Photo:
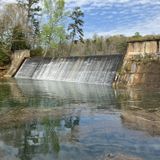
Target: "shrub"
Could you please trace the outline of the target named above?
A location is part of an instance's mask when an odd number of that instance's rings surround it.
[[[2,48],[1,47],[0,45],[0,66],[2,66],[6,65],[10,63],[10,57],[6,54],[4,52]]]
[[[34,57],[39,56],[37,57],[42,56],[43,56],[43,49],[40,47],[33,49],[30,51],[31,57]]]

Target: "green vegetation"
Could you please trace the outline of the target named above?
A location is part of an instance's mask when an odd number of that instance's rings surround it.
[[[39,19],[40,15],[41,7],[39,6],[40,0],[17,0],[18,4],[20,7],[25,9],[27,13],[27,24],[29,28],[27,29],[32,28],[30,31],[33,31],[28,35],[30,36],[34,36],[38,35],[40,31],[39,22],[38,17]]]
[[[84,17],[84,13],[81,11],[80,7],[76,7],[73,11],[69,17],[71,18],[73,22],[69,24],[68,29],[69,33],[70,31],[69,36],[70,40],[71,38],[70,53],[71,53],[73,45],[73,42],[77,43],[75,42],[79,41],[83,43],[83,35],[84,37],[82,26],[83,28],[84,21],[80,18]]]
[[[138,32],[136,32],[134,36],[130,37],[128,37],[128,42],[137,41],[138,42],[145,41],[148,40],[146,41],[159,40],[160,39],[160,35],[148,35],[142,36],[139,34],[137,35]]]
[[[31,49],[31,56],[46,56],[50,57],[71,56],[97,55],[112,54],[125,54],[127,47],[127,41],[139,41],[160,39],[160,35],[153,35],[141,36],[139,32],[136,32],[132,37],[127,37],[123,35],[107,36],[99,36],[95,34],[92,38],[84,39],[83,27],[85,23],[83,19],[84,14],[80,7],[75,7],[72,11],[66,10],[65,4],[65,0],[17,0],[17,3],[9,4],[5,5],[1,10],[0,19],[0,65],[2,66],[7,64],[10,62],[11,54],[13,51],[21,49]],[[42,5],[39,3],[42,2]]]
[[[63,18],[64,18],[66,14],[64,10],[64,6],[65,4],[64,0],[44,0],[44,6],[43,11],[44,13],[47,17],[46,23],[42,25],[41,38],[42,46],[44,46],[44,56],[46,56],[48,52],[52,53],[52,49],[53,50],[57,49],[60,44],[64,43],[66,38],[65,35],[65,31],[63,23]],[[52,54],[50,55],[55,56],[57,55],[52,55]]]
[[[0,44],[0,66],[4,66],[8,64],[10,62],[10,58],[5,52],[1,46]]]
[[[12,38],[11,45],[11,50],[14,52],[16,50],[30,49],[29,45],[27,44],[27,40],[23,31],[20,25],[16,26],[13,28]]]

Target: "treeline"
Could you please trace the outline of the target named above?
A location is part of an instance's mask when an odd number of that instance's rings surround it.
[[[141,36],[140,33],[136,32],[135,35],[128,37],[123,35],[105,36],[99,36],[95,34],[92,38],[86,39],[83,40],[83,42],[75,40],[73,43],[70,43],[60,44],[58,48],[52,49],[52,50],[48,52],[47,56],[52,57],[53,55],[56,56],[66,57],[67,56],[78,56],[97,55],[101,55],[120,54],[125,54],[127,49],[127,43],[131,41],[136,41],[153,40],[160,39],[160,35],[149,35]],[[35,50],[31,50],[32,56],[41,56],[43,51],[43,49],[41,48],[36,48]],[[71,46],[72,44],[72,50],[70,50]]]
[[[127,40],[128,38],[122,35],[117,35],[108,37],[106,36],[98,36],[95,34],[92,38],[88,39],[85,39],[83,43],[78,42],[74,42],[74,45],[71,53],[69,54],[72,55],[99,55],[116,54],[121,54],[125,53],[127,46]],[[68,46],[69,48],[69,45]]]
[[[80,7],[76,7],[71,10],[66,10],[65,4],[65,0],[17,0],[17,3],[9,4],[5,5],[0,11],[0,66],[2,66],[10,63],[11,55],[15,50],[27,49],[31,50],[31,56],[47,56],[51,57],[74,56],[95,55],[112,54],[125,54],[127,47],[127,40],[139,40],[145,38],[154,38],[155,36],[142,37],[137,31],[133,37],[127,37],[123,35],[107,36],[99,36],[95,34],[92,38],[84,39],[83,27],[85,22],[83,20],[84,14]]]
[[[62,56],[63,52],[63,48],[68,44],[71,44],[68,52],[72,50],[74,40],[75,41],[79,41],[83,42],[83,28],[84,20],[83,22],[84,13],[82,12],[80,7],[76,7],[71,10],[66,10],[65,4],[65,0],[17,0],[17,3],[9,4],[5,5],[0,11],[0,65],[4,65],[9,63],[11,55],[15,50],[27,49],[31,50],[32,56]]]
[[[95,34],[92,38],[84,40],[84,43],[78,42],[76,41],[75,40],[73,49],[70,55],[99,55],[116,54],[122,54],[126,53],[127,47],[127,43],[131,41],[136,41],[153,40],[160,39],[160,35],[147,35],[143,36],[138,32],[137,32],[132,36],[128,36],[128,37],[123,35],[105,36],[98,36]],[[67,47],[68,47],[68,49],[70,44],[68,44],[66,48],[67,51]]]

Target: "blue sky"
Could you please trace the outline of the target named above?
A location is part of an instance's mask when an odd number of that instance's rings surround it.
[[[159,34],[160,32],[160,0],[77,0],[68,0],[68,3],[69,7],[80,6],[81,6],[85,13],[85,32],[86,36],[90,36],[94,34],[95,33],[102,35],[110,35],[119,34],[132,35],[136,32],[139,32],[144,35],[145,34]]]
[[[136,32],[140,32],[142,35],[149,34],[160,34],[160,0],[66,0],[66,7],[68,8],[72,8],[76,6],[80,6],[84,12],[85,14],[84,20],[85,22],[84,29],[85,33],[85,37],[90,37],[94,34],[105,35],[113,35],[117,34],[132,35]],[[10,2],[15,0],[0,0],[1,2],[6,1]]]

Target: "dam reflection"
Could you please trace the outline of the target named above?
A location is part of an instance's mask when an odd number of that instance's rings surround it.
[[[108,87],[104,85],[84,84],[80,84],[63,82],[43,81],[23,80],[16,80],[17,86],[21,91],[24,96],[27,97],[30,102],[31,106],[46,107],[56,107],[60,106],[67,107],[71,107],[72,104],[81,104],[86,103],[92,107],[95,108],[95,107],[100,108],[106,108],[110,107],[111,108],[115,108],[119,107],[117,104],[116,96],[115,95],[115,91],[110,87]],[[112,107],[109,105],[112,104]]]
[[[102,85],[93,85],[69,83],[60,83],[47,81],[18,80],[14,81],[5,82],[6,87],[0,88],[5,91],[0,94],[0,153],[2,158],[12,160],[14,159],[19,160],[21,159],[26,160],[76,160],[104,160],[103,156],[110,154],[115,154],[119,153],[139,157],[146,160],[154,159],[155,160],[159,160],[160,155],[159,102],[160,92],[156,91],[148,92],[144,90],[115,90]]]

